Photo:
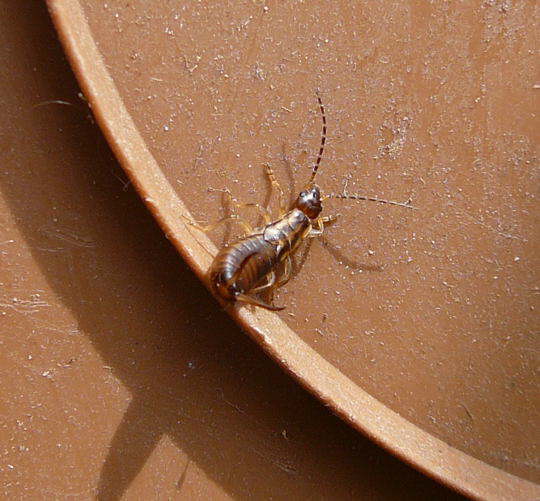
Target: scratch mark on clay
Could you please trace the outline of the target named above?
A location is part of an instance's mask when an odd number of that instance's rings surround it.
[[[65,228],[64,229],[56,228],[45,227],[41,229],[42,233],[51,238],[63,241],[78,247],[91,248],[95,247],[96,243],[90,239],[77,234],[73,231]]]
[[[218,388],[218,392],[220,395],[222,400],[228,405],[233,408],[238,412],[245,415],[246,414],[244,410],[243,410],[238,406],[232,402],[226,399],[225,395],[222,389],[220,388]]]
[[[467,415],[471,421],[475,421],[474,420],[472,413],[469,410],[465,404],[461,403],[459,405],[464,409]]]
[[[47,100],[49,101],[44,101],[37,104],[33,106],[34,109],[40,107],[55,104],[70,106],[74,106],[74,104],[67,101],[61,100]]]
[[[401,154],[407,139],[407,133],[411,123],[411,119],[408,117],[404,117],[400,122],[399,127],[393,127],[391,123],[385,122],[382,127],[392,132],[393,138],[391,141],[378,148],[378,157],[383,158],[381,157],[387,156],[394,160]]]
[[[298,470],[288,463],[280,460],[269,457],[269,455],[264,454],[256,449],[252,450],[260,457],[276,466],[283,471],[289,474],[294,474],[294,475],[298,474]]]
[[[186,465],[177,483],[177,490],[181,490],[185,482],[187,475],[187,471],[191,463],[191,461],[189,458],[188,461],[187,460]]]
[[[463,211],[459,211],[461,215],[462,215],[468,218],[472,221],[481,226],[505,238],[510,239],[518,240],[524,242],[528,240],[518,235],[514,235],[506,232],[503,232],[489,225],[469,214]]]
[[[51,306],[46,302],[40,299],[39,300],[39,295],[32,295],[30,300],[22,299],[15,297],[9,302],[9,301],[0,302],[0,308],[10,308],[14,310],[18,313],[25,314],[34,313],[41,309],[45,307]]]

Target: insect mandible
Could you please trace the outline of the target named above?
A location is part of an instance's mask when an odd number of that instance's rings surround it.
[[[295,200],[290,209],[286,207],[283,192],[270,165],[264,165],[272,188],[276,190],[279,198],[280,214],[279,218],[272,220],[268,208],[255,203],[244,204],[236,202],[228,190],[222,190],[228,195],[231,204],[239,208],[251,207],[258,210],[265,223],[261,229],[255,229],[237,215],[225,217],[212,225],[203,226],[190,220],[190,224],[205,232],[211,231],[219,225],[228,222],[236,222],[244,228],[246,235],[229,245],[224,246],[214,258],[208,273],[211,287],[217,296],[229,303],[242,302],[275,311],[284,309],[284,306],[273,306],[255,296],[263,292],[271,292],[287,283],[291,277],[292,267],[291,256],[304,240],[322,235],[326,224],[335,220],[337,216],[321,216],[323,200],[332,198],[371,201],[400,206],[410,209],[415,209],[409,202],[404,203],[356,194],[343,193],[322,195],[320,189],[315,180],[323,155],[327,131],[325,110],[319,92],[316,95],[322,119],[322,134],[319,152],[308,183]]]

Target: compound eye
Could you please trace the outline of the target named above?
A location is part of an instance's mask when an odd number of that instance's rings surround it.
[[[302,191],[299,195],[300,198],[303,198],[307,196],[309,194],[305,191]]]

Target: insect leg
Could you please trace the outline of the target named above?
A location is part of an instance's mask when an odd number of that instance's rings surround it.
[[[255,208],[263,219],[265,225],[271,224],[271,217],[269,211],[264,207],[257,203],[240,203],[233,199],[232,204],[237,208]]]
[[[274,272],[273,271],[269,273],[267,283],[251,290],[250,293],[256,294],[261,292],[271,287],[275,284],[276,280],[276,276]]]
[[[272,311],[280,311],[286,308],[283,306],[274,306],[266,303],[254,297],[244,294],[240,294],[236,296],[236,301],[242,302],[263,308]]]
[[[269,164],[265,164],[264,166],[270,182],[273,189],[275,189],[278,195],[278,199],[280,210],[280,217],[287,212],[287,208],[285,200],[284,193],[280,185],[275,176],[274,172]]]
[[[252,234],[254,230],[249,223],[244,220],[237,215],[230,215],[232,216],[227,216],[217,221],[217,222],[206,225],[202,225],[197,222],[189,220],[190,219],[186,218],[188,223],[203,232],[209,232],[213,230],[222,224],[229,222],[234,222],[242,226],[246,234]]]
[[[283,274],[279,281],[277,283],[274,288],[279,288],[283,286],[289,281],[291,277],[292,267],[292,263],[290,255],[286,257]]]
[[[279,288],[286,284],[290,279],[292,275],[292,262],[289,254],[286,259],[282,276],[276,282],[276,274],[272,271],[271,277],[265,285],[254,290],[251,292],[257,292],[268,291],[267,298],[272,301],[274,291]],[[284,308],[282,307],[277,307],[278,311]]]
[[[229,204],[235,207],[240,209],[245,208],[255,208],[259,213],[263,220],[266,225],[271,223],[271,216],[268,209],[257,203],[242,203],[233,197],[231,193],[228,189],[216,190],[218,189],[212,189],[212,191],[219,191],[223,192],[226,196]]]
[[[318,218],[315,222],[317,224],[317,228],[311,230],[308,236],[310,238],[314,238],[322,235],[324,231],[324,224],[331,223],[329,222],[333,222],[340,216],[338,215],[329,215],[331,216],[326,216]]]

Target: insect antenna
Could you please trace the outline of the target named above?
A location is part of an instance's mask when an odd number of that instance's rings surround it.
[[[371,201],[386,204],[404,207],[409,209],[418,210],[418,207],[413,206],[410,199],[406,202],[400,202],[373,197],[360,194],[338,193],[339,194],[331,193],[323,196],[323,200],[330,198],[341,199],[346,199],[367,201]]]
[[[317,98],[322,118],[323,127],[322,128],[322,132],[321,143],[318,155],[316,162],[313,167],[312,173],[308,184],[311,185],[313,182],[317,173],[322,157],[326,140],[327,126],[325,112],[323,104],[318,89],[316,93]]]

